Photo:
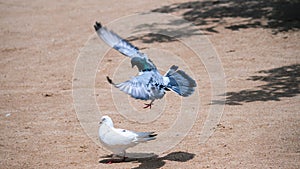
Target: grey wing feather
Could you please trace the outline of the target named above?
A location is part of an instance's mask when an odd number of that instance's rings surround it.
[[[99,37],[106,43],[124,55],[129,57],[132,58],[131,63],[135,65],[139,68],[140,71],[146,69],[156,69],[155,65],[152,62],[147,56],[146,54],[140,52],[139,49],[127,41],[122,38],[118,35],[112,31],[108,30],[106,27],[102,27],[101,23],[96,22],[94,26],[95,29]]]
[[[142,74],[122,83],[117,84],[113,84],[122,91],[128,94],[132,97],[138,99],[145,100],[149,100],[150,98],[150,92],[149,92],[147,87],[147,83],[149,83],[151,76],[148,75],[150,74]]]
[[[139,50],[138,48],[134,46],[130,43],[119,36],[115,33],[111,31],[106,28],[101,26],[100,28],[96,30],[98,36],[110,46],[117,50],[121,53],[131,58],[134,57],[142,57],[143,55]]]

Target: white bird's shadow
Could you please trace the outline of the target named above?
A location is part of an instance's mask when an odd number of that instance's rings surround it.
[[[165,164],[166,163],[165,160],[171,161],[184,162],[188,161],[194,158],[195,154],[184,152],[178,151],[180,152],[173,152],[166,155],[167,156],[159,157],[158,155],[151,153],[130,153],[126,154],[127,158],[125,160],[121,159],[111,159],[112,157],[112,155],[103,156],[100,158],[106,158],[108,159],[100,160],[99,163],[104,163],[109,164],[109,162],[113,162],[109,165],[113,165],[113,163],[121,163],[133,162],[137,162],[141,163],[139,166],[134,168],[135,169],[150,168],[155,169],[163,167]]]

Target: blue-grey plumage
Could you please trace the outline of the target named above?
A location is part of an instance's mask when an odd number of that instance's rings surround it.
[[[138,75],[122,83],[115,84],[108,76],[107,79],[113,85],[134,98],[144,100],[151,100],[150,104],[146,104],[145,108],[150,107],[154,100],[163,98],[165,91],[171,90],[175,92],[181,96],[186,97],[192,94],[196,86],[196,82],[191,77],[181,70],[177,70],[178,68],[177,66],[173,65],[165,75],[163,76],[159,73],[156,67],[152,61],[147,57],[147,55],[139,51],[139,49],[113,32],[102,26],[100,23],[96,22],[94,27],[99,37],[110,46],[117,50],[124,55],[131,58],[132,67],[137,66],[139,73]]]

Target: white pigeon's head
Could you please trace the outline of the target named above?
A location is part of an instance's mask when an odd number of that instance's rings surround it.
[[[99,124],[103,125],[104,124],[109,125],[107,126],[113,127],[113,123],[112,119],[108,116],[102,116],[100,121]]]

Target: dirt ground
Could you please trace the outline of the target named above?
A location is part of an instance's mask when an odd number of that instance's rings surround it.
[[[106,1],[86,0],[88,1],[0,1],[1,52],[0,67],[1,96],[0,101],[0,168],[194,168],[300,168],[300,91],[299,87],[300,77],[300,51],[299,12],[299,3],[292,1],[285,2],[277,1],[193,1],[177,0],[157,1],[118,1],[114,0]],[[80,50],[94,32],[93,24],[96,20],[106,24],[123,16],[150,11],[176,15],[194,23],[198,29],[204,32],[219,55],[226,76],[227,92],[224,111],[220,122],[215,127],[215,132],[204,145],[199,143],[200,131],[203,125],[209,105],[222,104],[217,100],[210,100],[210,82],[205,73],[196,75],[199,93],[202,101],[198,117],[193,127],[185,138],[173,148],[155,157],[143,159],[130,159],[124,163],[104,164],[104,156],[111,154],[93,141],[84,131],[78,119],[74,108],[72,92],[73,73]],[[128,127],[133,130],[139,127],[115,115],[117,127]],[[110,105],[110,101],[100,90],[96,92],[99,105]],[[108,60],[104,73],[109,75],[109,69],[114,67],[116,59]],[[103,87],[110,88],[101,75],[97,75],[97,80],[103,81]],[[112,107],[100,107],[104,112],[116,110]],[[153,43],[133,42],[146,47]],[[160,43],[172,44],[177,42],[166,42],[162,40]],[[189,67],[197,67],[191,63]],[[171,100],[170,105],[177,102]],[[167,127],[161,124],[161,128]]]

